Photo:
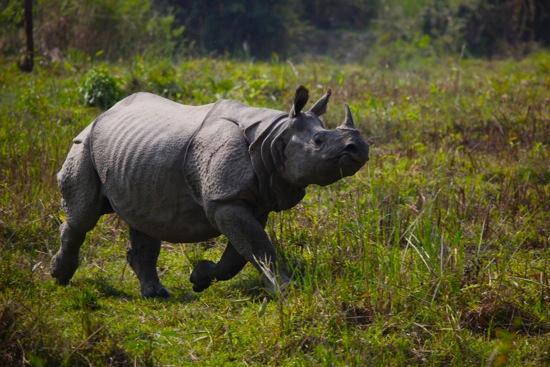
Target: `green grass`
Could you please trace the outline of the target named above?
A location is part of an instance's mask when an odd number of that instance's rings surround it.
[[[161,278],[172,293],[170,301],[141,300],[136,278],[125,263],[127,226],[115,216],[104,216],[82,247],[80,267],[68,288],[55,285],[49,275],[49,260],[58,247],[58,227],[63,218],[55,178],[74,136],[101,111],[85,106],[78,89],[91,65],[67,62],[39,66],[32,75],[21,74],[10,60],[0,61],[0,365],[187,365],[418,365],[548,365],[550,361],[549,279],[550,111],[550,52],[540,52],[522,60],[481,61],[445,59],[390,69],[316,62],[293,65],[286,63],[254,63],[201,59],[173,63],[138,59],[123,65],[102,65],[116,77],[122,91],[151,90],[187,104],[202,104],[221,98],[234,98],[254,105],[288,109],[295,86],[307,84],[314,99],[330,86],[335,90],[326,120],[333,127],[343,118],[341,103],[350,102],[358,126],[373,143],[370,162],[358,174],[325,188],[311,187],[302,203],[292,210],[270,216],[267,231],[293,274],[295,287],[283,297],[266,298],[259,274],[249,265],[232,281],[216,283],[202,294],[193,294],[188,278],[196,259],[218,259],[226,240],[221,236],[213,245],[164,244],[159,262]]]

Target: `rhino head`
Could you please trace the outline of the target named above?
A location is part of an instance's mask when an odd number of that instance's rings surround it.
[[[369,146],[354,125],[353,119],[349,106],[345,104],[345,119],[337,128],[331,130],[326,128],[320,116],[326,112],[327,105],[331,95],[330,89],[307,112],[301,112],[308,100],[308,91],[305,87],[301,86],[297,88],[292,107],[289,114],[289,122],[283,138],[284,143],[279,166],[279,173],[286,181],[298,186],[304,187],[310,184],[317,184],[323,186],[330,184],[344,177],[354,175],[368,160]]]

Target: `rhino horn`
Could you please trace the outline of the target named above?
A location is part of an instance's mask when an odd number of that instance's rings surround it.
[[[289,113],[290,117],[294,117],[298,115],[301,111],[307,102],[309,97],[309,94],[308,89],[301,85],[296,89],[296,90],[294,98],[293,105]]]
[[[338,128],[345,129],[354,129],[355,127],[352,114],[348,104],[344,104],[345,116],[345,118],[343,122]]]
[[[321,116],[326,112],[328,103],[331,95],[333,91],[329,88],[325,94],[308,110],[317,116]]]

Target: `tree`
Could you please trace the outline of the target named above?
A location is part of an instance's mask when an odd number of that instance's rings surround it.
[[[33,70],[34,62],[34,52],[33,29],[33,7],[32,0],[24,0],[24,25],[26,37],[26,50],[25,55],[22,61],[19,66],[22,71],[26,72],[30,72]]]

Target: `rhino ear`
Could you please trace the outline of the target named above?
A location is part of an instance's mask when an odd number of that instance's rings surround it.
[[[293,105],[289,113],[290,117],[294,117],[298,115],[301,111],[307,102],[309,97],[309,93],[307,89],[304,86],[300,85],[296,90],[294,98]]]
[[[332,92],[333,91],[329,88],[325,94],[311,107],[309,111],[316,115],[318,117],[322,115],[326,112],[328,103]]]

